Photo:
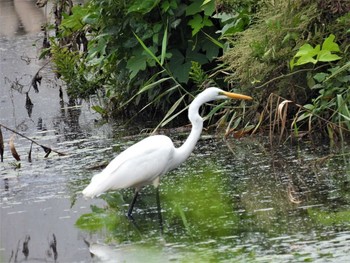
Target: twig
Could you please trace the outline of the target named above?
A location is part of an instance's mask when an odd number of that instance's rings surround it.
[[[33,87],[34,88],[36,93],[39,92],[37,88],[37,83],[38,81],[40,85],[41,77],[39,77],[39,72],[45,68],[51,61],[49,59],[43,66],[38,69],[36,73],[32,78],[30,86],[28,92],[30,91],[31,87]]]
[[[61,156],[67,155],[65,154],[67,153],[63,153],[50,148],[50,147],[43,145],[32,139],[10,128],[2,124],[0,124],[0,127],[2,127],[26,139],[39,146],[43,148],[46,154],[45,157],[49,157],[47,156],[51,153],[49,152],[54,152]]]

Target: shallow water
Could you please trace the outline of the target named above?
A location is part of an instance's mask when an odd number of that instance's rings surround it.
[[[8,142],[13,133],[2,128],[5,144],[4,162],[0,164],[0,262],[138,262],[298,262],[302,261],[323,262],[345,262],[350,260],[348,251],[350,246],[350,181],[349,146],[337,149],[311,143],[297,144],[287,143],[280,147],[271,147],[267,140],[258,136],[224,141],[219,137],[204,134],[191,157],[185,164],[162,179],[160,189],[162,222],[159,220],[154,187],[145,187],[135,207],[133,222],[126,218],[125,213],[133,194],[131,189],[111,193],[94,200],[82,199],[80,192],[99,169],[89,169],[111,159],[119,152],[146,135],[131,136],[130,129],[124,130],[95,122],[100,117],[90,110],[88,103],[69,104],[66,96],[59,98],[59,89],[65,86],[48,70],[43,71],[43,79],[37,94],[29,86],[34,73],[44,64],[36,59],[38,48],[32,45],[40,40],[40,34],[29,34],[20,30],[19,34],[0,36],[0,123],[16,130],[41,143],[66,154],[62,156],[52,152],[47,159],[42,148],[34,145],[32,151],[32,162],[27,161],[31,143],[17,135],[14,140],[15,146],[21,158],[20,162],[15,161],[10,152]],[[172,135],[176,144],[181,144],[188,134]],[[26,91],[32,102],[33,106],[30,115],[26,106]]]

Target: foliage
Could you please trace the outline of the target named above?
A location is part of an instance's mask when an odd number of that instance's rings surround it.
[[[311,126],[317,124],[322,117],[323,123],[324,124],[316,126],[322,129],[326,129],[330,139],[334,139],[334,130],[341,136],[343,136],[343,131],[350,132],[350,111],[349,107],[350,103],[350,62],[347,62],[344,66],[340,67],[339,66],[333,67],[324,72],[319,72],[311,76],[313,81],[309,81],[311,90],[316,91],[317,96],[312,99],[311,103],[304,105],[304,110],[301,111],[296,121],[300,124],[306,120],[308,121],[309,130],[313,130]]]
[[[341,93],[339,98],[332,97],[326,107],[320,92],[339,89],[346,90],[348,84],[344,82],[340,85],[337,79],[332,77],[325,83],[320,83],[314,87],[318,73],[331,74],[331,70],[342,69],[350,58],[348,51],[350,44],[349,38],[350,6],[343,1],[337,5],[332,1],[300,0],[294,1],[242,0],[196,0],[182,1],[178,0],[134,1],[90,0],[85,5],[75,6],[65,14],[59,26],[59,34],[50,48],[58,72],[68,84],[71,96],[87,97],[93,94],[99,94],[104,100],[106,105],[93,105],[96,111],[107,117],[114,113],[131,118],[141,113],[160,121],[159,116],[165,116],[158,126],[164,126],[178,116],[182,116],[193,96],[209,85],[223,86],[225,80],[230,88],[238,85],[245,91],[257,85],[258,100],[263,103],[255,107],[266,108],[271,92],[292,101],[296,105],[306,105],[303,112],[299,107],[291,107],[284,117],[284,121],[290,120],[295,125],[300,124],[312,115],[311,121],[321,118],[339,124],[339,117],[342,127],[347,127],[346,121],[346,108],[340,105],[347,102],[347,94]],[[239,107],[240,112],[234,113],[223,103],[213,109],[209,114],[208,119],[220,120],[217,124],[228,123],[235,128],[240,125],[245,113],[244,104]],[[252,119],[257,108],[253,109],[248,112]],[[310,105],[314,105],[312,112],[305,112]]]
[[[347,73],[347,63],[350,58],[347,51],[350,45],[348,35],[349,25],[349,6],[345,3],[340,3],[337,8],[329,1],[323,3],[313,0],[308,1],[274,1],[273,5],[270,1],[260,1],[254,25],[231,38],[232,45],[221,59],[226,65],[225,71],[229,72],[227,80],[232,83],[238,82],[246,89],[255,86],[262,102],[258,107],[263,108],[256,130],[264,121],[274,121],[268,124],[269,130],[277,124],[283,126],[279,128],[280,138],[287,127],[293,127],[294,131],[302,129],[327,131],[329,137],[335,136],[335,133],[343,137],[343,131],[349,131],[348,108],[348,92],[349,84],[345,77]],[[277,103],[272,105],[273,98],[278,98]],[[277,113],[266,120],[265,116],[270,116],[273,112]],[[283,116],[277,115],[283,108]],[[286,113],[288,104],[293,104]],[[325,7],[332,5],[331,10]]]
[[[222,86],[222,74],[216,74],[215,78],[209,77],[219,64],[215,57],[221,55],[225,46],[219,37],[243,30],[250,23],[248,6],[233,14],[226,13],[225,4],[212,0],[197,0],[185,1],[175,0],[143,1],[135,0],[130,2],[105,0],[101,1],[91,0],[84,5],[72,7],[71,14],[65,14],[59,29],[59,34],[55,40],[51,49],[57,70],[67,83],[70,94],[85,98],[94,93],[101,94],[105,98],[106,106],[93,107],[105,115],[111,115],[111,111],[128,116],[132,116],[146,109],[148,114],[154,115],[160,112],[167,112],[168,117],[176,117],[170,113],[175,113],[178,107],[186,107],[194,95],[209,84]],[[61,47],[64,42],[63,49],[55,48],[55,45]],[[170,108],[174,104],[178,106]]]
[[[250,27],[241,33],[236,34],[234,38],[230,38],[231,44],[231,48],[223,55],[222,60],[226,65],[226,70],[233,73],[228,75],[227,81],[234,83],[238,81],[246,88],[277,75],[286,69],[286,61],[289,61],[293,53],[293,49],[300,36],[306,33],[308,25],[316,18],[318,12],[315,4],[303,6],[301,1],[276,1],[273,3],[269,1],[261,1],[259,9],[255,15],[255,23]]]
[[[334,52],[339,52],[340,50],[338,44],[334,42],[335,35],[331,34],[330,36],[325,39],[321,47],[319,44],[313,48],[310,44],[306,43],[299,48],[299,50],[290,62],[290,67],[292,71],[295,66],[299,66],[304,64],[311,63],[315,64],[319,62],[329,62],[341,59],[338,55],[331,53]]]

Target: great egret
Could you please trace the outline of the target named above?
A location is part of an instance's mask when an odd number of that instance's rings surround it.
[[[192,125],[192,128],[189,136],[185,142],[181,147],[175,148],[171,139],[163,135],[156,135],[148,137],[133,145],[114,158],[102,172],[93,176],[89,185],[82,192],[85,197],[95,197],[109,190],[116,190],[131,187],[135,188],[135,194],[128,208],[128,217],[130,217],[139,192],[143,186],[153,183],[154,187],[158,187],[161,176],[177,167],[187,159],[193,150],[200,136],[203,126],[203,120],[199,113],[200,106],[207,102],[218,99],[233,99],[252,100],[250,96],[227,92],[215,87],[211,87],[206,89],[197,96],[190,105],[188,111],[188,117]],[[157,191],[157,200],[159,198]]]

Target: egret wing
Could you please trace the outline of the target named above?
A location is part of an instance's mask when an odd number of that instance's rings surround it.
[[[152,183],[155,179],[168,171],[171,165],[174,152],[174,145],[168,137],[159,135],[149,137],[135,144],[127,149],[119,155],[100,173],[93,177],[90,184],[84,189],[83,194],[86,196],[92,197],[100,194],[106,191],[114,189],[120,189],[130,187],[140,188],[145,185]]]

